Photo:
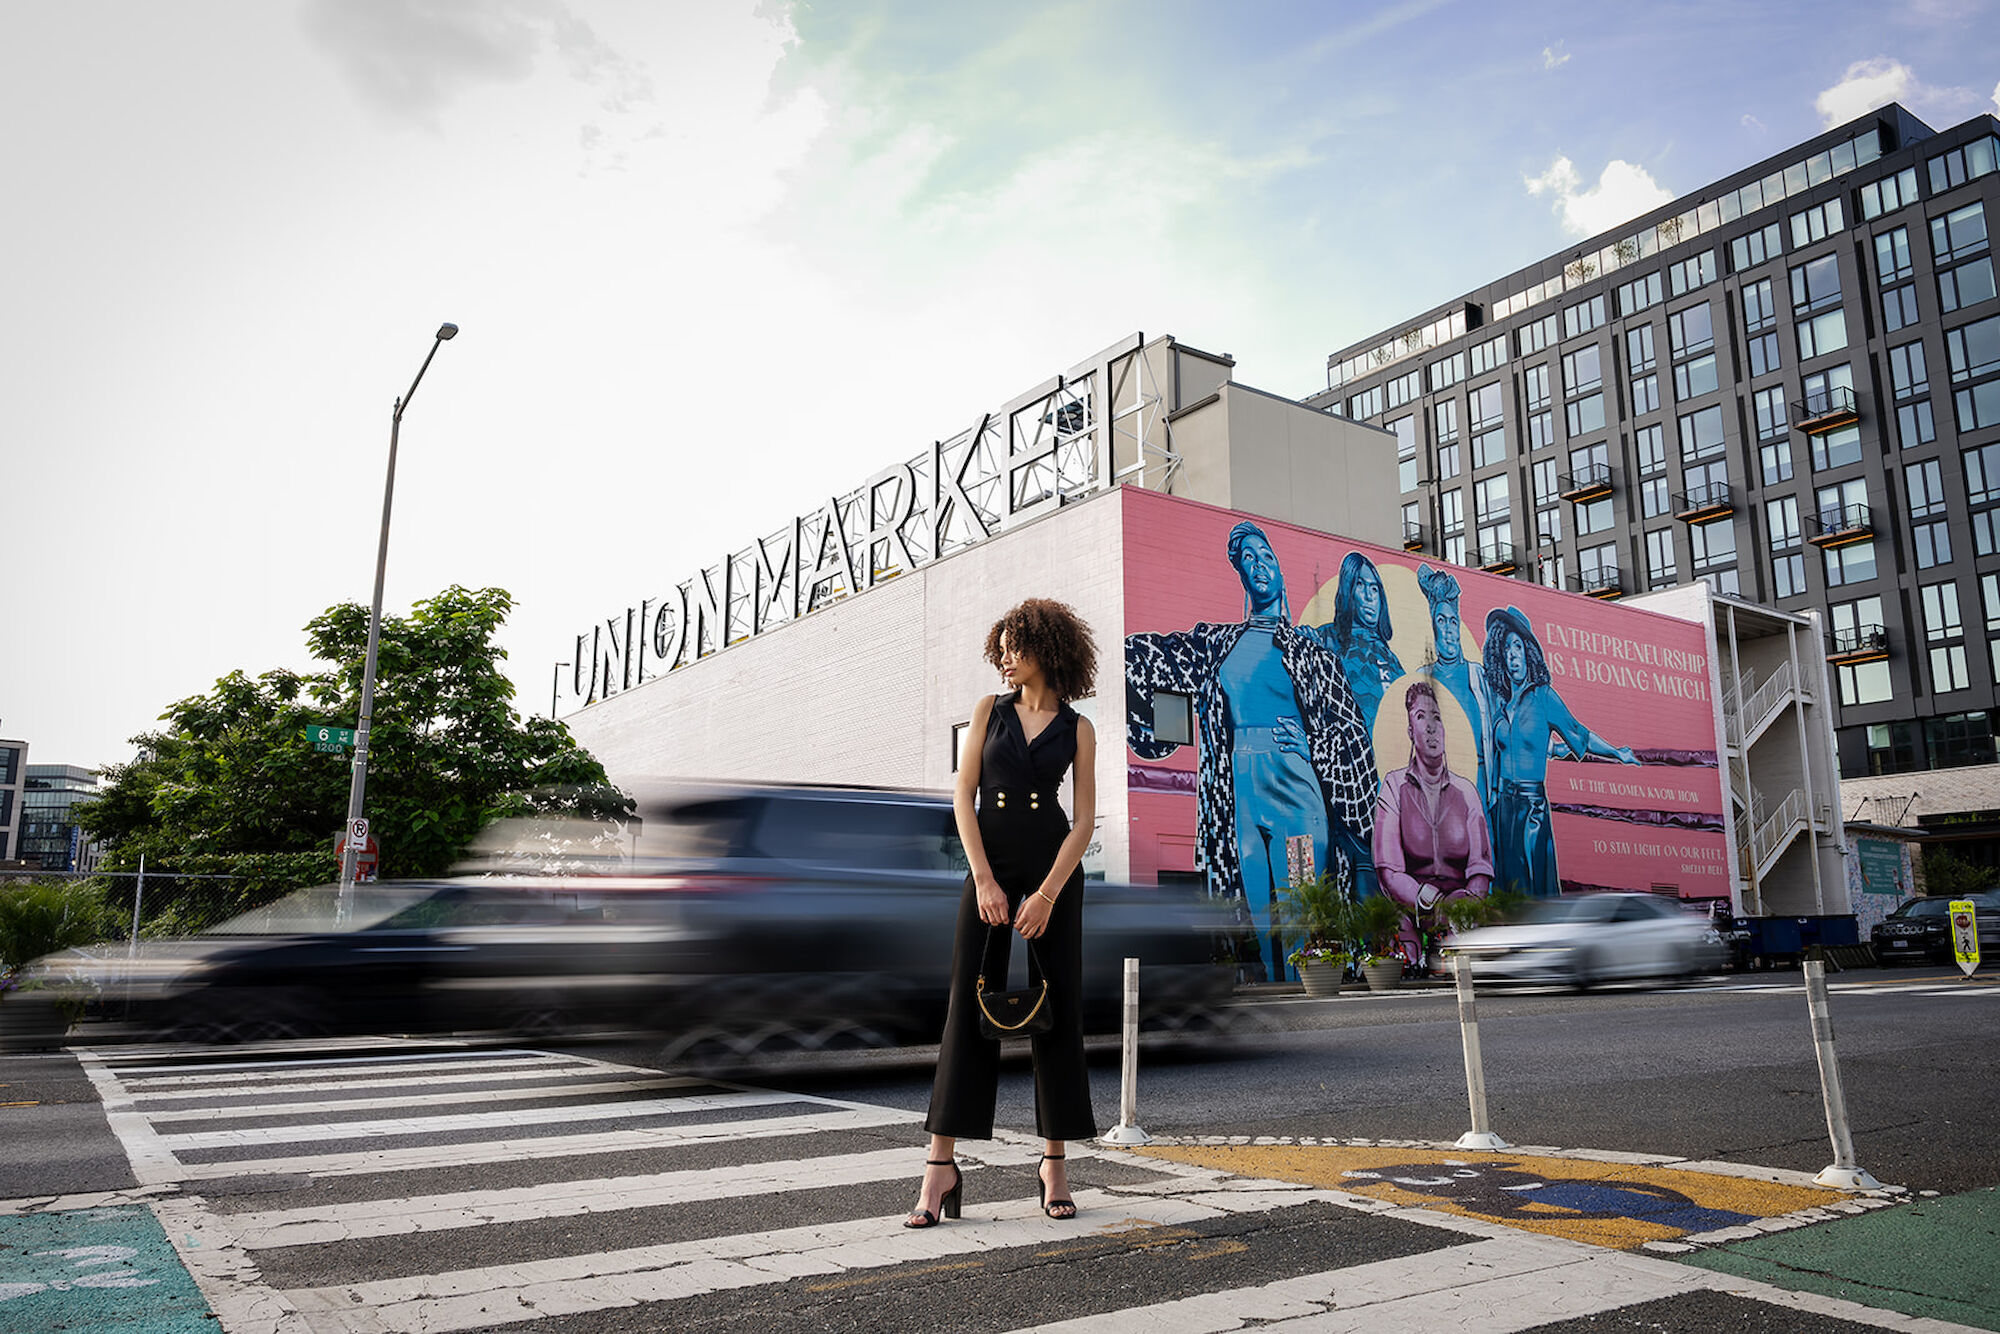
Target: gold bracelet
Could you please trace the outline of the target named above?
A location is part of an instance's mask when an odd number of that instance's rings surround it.
[[[1053,907],[1056,902],[1055,898],[1048,895],[1044,890],[1038,889],[1036,892],[1037,896],[1042,897]]]

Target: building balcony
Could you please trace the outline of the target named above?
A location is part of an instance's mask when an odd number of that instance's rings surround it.
[[[1805,517],[1806,540],[1817,547],[1831,549],[1870,539],[1874,536],[1870,506],[1862,503],[1841,507],[1828,507]]]
[[[1426,541],[1423,524],[1415,522],[1405,522],[1403,526],[1403,548],[1407,551],[1420,551],[1425,549]]]
[[[1512,574],[1519,568],[1517,548],[1511,542],[1496,542],[1480,548],[1477,554],[1478,567],[1487,572],[1499,574]]]
[[[1828,655],[1828,661],[1836,665],[1852,665],[1885,659],[1889,656],[1888,638],[1885,630],[1879,624],[1835,629],[1831,636],[1831,650]]]
[[[1674,517],[1692,526],[1703,524],[1733,514],[1735,509],[1732,489],[1727,482],[1712,482],[1673,494]]]
[[[1571,473],[1560,474],[1558,478],[1558,491],[1561,499],[1575,503],[1583,503],[1609,496],[1613,489],[1610,465],[1601,463],[1591,465]]]
[[[1603,566],[1594,571],[1581,574],[1574,580],[1575,589],[1587,596],[1603,599],[1614,599],[1622,596],[1623,590],[1620,572],[1615,566]]]
[[[1792,405],[1793,426],[1809,435],[1818,435],[1858,422],[1859,418],[1856,396],[1850,387],[1838,387],[1807,395],[1805,399]]]

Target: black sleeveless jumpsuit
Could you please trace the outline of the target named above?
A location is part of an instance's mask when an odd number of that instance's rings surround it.
[[[991,868],[1012,909],[1039,889],[1070,829],[1056,794],[1076,755],[1076,713],[1066,702],[1031,745],[1015,710],[1016,692],[995,698],[981,752],[978,827]],[[979,918],[974,880],[968,873],[958,912],[948,1010],[926,1127],[931,1133],[959,1138],[991,1139],[995,1112],[1001,1042],[981,1035],[975,989],[982,968],[990,990],[1003,990],[1015,931],[1010,927],[990,928]],[[1083,875],[1079,866],[1062,887],[1044,933],[1029,945],[1029,985],[1036,985],[1047,971],[1052,1028],[1030,1039],[1035,1077],[1037,1133],[1046,1140],[1084,1140],[1097,1135],[1083,1041],[1081,1004]]]

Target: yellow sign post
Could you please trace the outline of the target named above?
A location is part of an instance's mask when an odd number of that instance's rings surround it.
[[[1976,919],[1976,905],[1970,900],[1957,900],[1948,904],[1955,959],[1964,974],[1969,977],[1979,966],[1980,958]]]

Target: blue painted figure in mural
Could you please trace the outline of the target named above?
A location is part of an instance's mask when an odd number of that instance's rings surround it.
[[[1561,893],[1546,782],[1551,734],[1559,736],[1571,754],[1581,757],[1594,755],[1628,764],[1641,763],[1629,747],[1615,747],[1577,720],[1553,686],[1543,651],[1526,618],[1516,607],[1491,610],[1485,625],[1484,670],[1494,711],[1492,773],[1496,791],[1491,816],[1496,866],[1495,891],[1553,898]]]
[[[1241,899],[1261,942],[1251,977],[1284,977],[1283,945],[1270,937],[1270,909],[1277,890],[1288,882],[1286,839],[1302,835],[1311,838],[1315,865],[1352,889],[1352,847],[1367,848],[1372,837],[1376,773],[1371,737],[1337,659],[1313,633],[1292,625],[1283,576],[1268,539],[1258,525],[1245,521],[1231,531],[1226,550],[1245,591],[1245,619],[1237,623],[1200,623],[1185,631],[1126,637],[1128,743],[1140,758],[1160,759],[1177,746],[1154,738],[1153,692],[1174,690],[1191,696],[1199,727],[1199,841],[1212,892]]]
[[[1418,569],[1418,584],[1428,603],[1433,633],[1433,650],[1426,672],[1457,701],[1473,730],[1477,759],[1473,780],[1483,806],[1491,807],[1493,795],[1486,760],[1491,741],[1492,711],[1487,699],[1487,685],[1483,672],[1473,666],[1463,653],[1464,634],[1461,618],[1459,581],[1450,573],[1423,564]]]

